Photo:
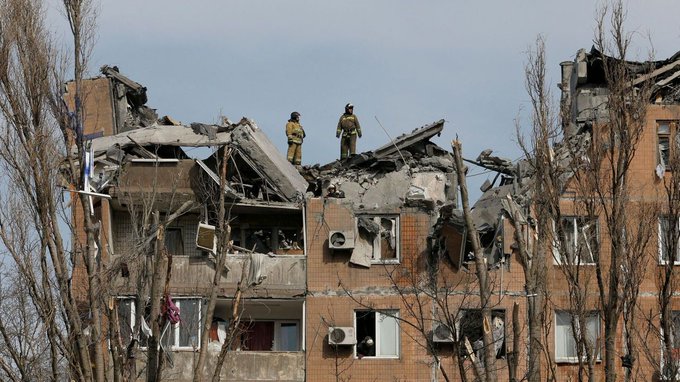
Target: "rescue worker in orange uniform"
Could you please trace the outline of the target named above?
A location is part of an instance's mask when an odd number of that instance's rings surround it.
[[[294,165],[301,165],[302,149],[302,144],[306,134],[300,122],[300,118],[301,114],[295,111],[291,113],[291,116],[286,125],[286,133],[288,145],[287,160]]]
[[[353,105],[349,102],[345,107],[345,113],[340,118],[337,126],[336,137],[341,139],[341,150],[340,159],[344,159],[348,157],[356,154],[356,143],[357,137],[361,138],[362,134],[360,125],[357,117],[353,113]]]

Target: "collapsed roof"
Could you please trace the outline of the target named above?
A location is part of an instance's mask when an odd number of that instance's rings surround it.
[[[680,90],[677,85],[680,84],[680,51],[667,59],[656,61],[624,61],[625,66],[631,74],[633,78],[631,85],[636,86],[646,81],[651,81],[653,85],[652,100],[656,99],[659,96],[663,97],[667,103],[677,102],[680,98]],[[620,60],[607,56],[593,46],[589,54],[582,50],[577,53],[576,65],[579,65],[582,61],[585,65],[585,72],[582,67],[578,72],[577,76],[579,84],[585,84],[583,83],[606,85],[606,79],[604,63],[607,60],[619,62]]]
[[[434,136],[441,133],[445,120],[440,120],[398,137],[393,141],[373,151],[365,152],[341,161],[337,161],[324,165],[305,166],[300,171],[310,184],[310,191],[316,196],[322,196],[329,185],[334,184],[356,211],[372,212],[391,211],[404,205],[423,206],[437,216],[439,207],[447,203],[455,203],[457,183],[451,154],[429,140]]]
[[[227,186],[225,191],[232,199],[258,199],[274,202],[288,202],[299,201],[303,196],[308,184],[292,165],[276,150],[273,144],[253,121],[244,118],[234,125],[228,121],[222,125],[191,124],[192,126],[169,126],[155,125],[144,127],[110,136],[96,138],[91,141],[91,149],[94,159],[95,176],[92,183],[98,193],[107,186],[119,185],[116,178],[122,167],[129,163],[157,163],[190,159],[181,147],[203,147],[215,150],[212,156],[205,160],[195,160],[195,168],[219,184],[216,154],[226,148],[232,149],[227,175]]]

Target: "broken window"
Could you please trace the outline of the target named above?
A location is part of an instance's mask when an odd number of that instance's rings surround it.
[[[374,263],[399,263],[399,245],[400,239],[399,216],[360,216],[357,221],[359,237],[359,244],[354,251],[365,251],[364,255],[369,258]]]
[[[134,329],[136,325],[137,316],[136,311],[136,299],[132,298],[120,298],[118,301],[118,314],[120,338],[123,346],[126,346],[134,339],[138,340],[141,347],[146,347],[150,329],[148,325],[151,307],[148,303],[142,316],[143,322],[140,322],[138,334],[133,335]]]
[[[291,228],[288,226],[281,227],[277,226],[265,226],[260,223],[253,227],[249,223],[242,226],[236,226],[232,228],[231,239],[233,242],[233,252],[238,253],[243,250],[252,251],[259,253],[292,254],[303,254],[303,248],[304,244],[302,228]]]
[[[458,324],[459,341],[463,342],[464,348],[466,338],[478,359],[483,362],[484,358],[484,346],[483,342],[484,328],[483,316],[481,309],[467,309],[462,311]],[[506,355],[505,332],[505,310],[492,310],[491,315],[491,321],[490,325],[492,332],[494,351],[497,358],[502,358]]]
[[[246,230],[246,235],[245,242],[247,250],[252,250],[258,253],[264,253],[264,254],[272,252],[272,228],[261,228],[259,229],[250,229]]]
[[[238,227],[232,227],[230,235],[230,240],[232,241],[232,245],[234,246],[243,248],[243,244],[242,233],[241,229]],[[236,248],[235,251],[237,251]]]
[[[201,299],[197,298],[179,298],[172,300],[180,311],[180,321],[176,324],[169,324],[164,330],[162,334],[162,341],[166,349],[196,349],[200,347],[200,331],[201,309]]]
[[[680,228],[676,223],[675,232],[671,232],[670,225],[668,217],[659,217],[659,232],[658,236],[659,250],[659,260],[662,265],[668,263],[670,257],[673,257],[674,264],[680,264]],[[675,242],[675,247],[671,244],[674,240]],[[672,239],[672,236],[675,236],[675,240]]]
[[[358,358],[368,357],[385,358],[399,358],[399,337],[398,310],[368,311],[362,310],[360,311],[355,311],[355,324],[357,340],[355,351]]]
[[[680,379],[680,311],[672,311],[671,316],[671,333],[667,334],[661,331],[662,336],[661,341],[662,356],[661,359],[661,368],[666,378],[671,379],[675,374],[675,380]],[[671,353],[670,358],[663,355],[666,351],[665,341],[667,335],[669,337],[671,344]],[[672,364],[666,365],[668,359],[673,360]]]
[[[120,337],[122,341],[123,346],[127,346],[127,345],[133,338],[132,334],[134,329],[135,324],[134,303],[134,299],[120,299],[118,302],[118,313],[119,327]]]
[[[242,325],[241,344],[240,350],[247,351],[300,351],[300,329],[297,321],[252,321]]]
[[[184,246],[182,234],[182,230],[179,228],[167,228],[165,231],[165,246],[168,252],[173,255],[178,256],[184,256]]]
[[[578,345],[580,341],[576,340],[583,334],[578,322],[578,317],[567,311],[555,311],[555,360],[558,362],[578,362]],[[599,360],[600,356],[599,345],[601,340],[600,335],[600,321],[598,312],[588,312],[585,318],[585,329],[586,344],[582,344],[581,346],[585,345],[592,349],[595,357]],[[583,354],[585,354],[585,348],[581,348]]]
[[[665,169],[669,169],[670,167],[669,163],[671,152],[671,138],[676,126],[677,126],[676,122],[662,121],[657,121],[657,142],[658,146],[657,157],[657,163]]]
[[[560,221],[563,237],[564,246],[556,246],[555,260],[557,264],[594,264],[597,253],[597,242],[598,238],[597,219],[586,217],[564,217]],[[561,248],[565,249],[566,253],[562,253]]]
[[[277,229],[278,233],[277,243],[278,249],[283,251],[283,253],[301,253],[303,243],[301,230],[297,229]]]

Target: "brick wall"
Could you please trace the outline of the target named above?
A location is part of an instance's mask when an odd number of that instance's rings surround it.
[[[341,199],[310,199],[307,205],[308,295],[306,301],[306,331],[307,381],[336,381],[338,369],[341,380],[364,381],[431,381],[434,374],[440,380],[444,380],[439,370],[435,367],[431,353],[425,347],[423,333],[408,324],[418,325],[420,319],[427,334],[431,331],[434,305],[426,296],[420,295],[419,302],[414,295],[400,296],[393,287],[395,283],[401,287],[412,287],[417,276],[423,276],[429,251],[427,240],[431,227],[431,218],[426,212],[408,208],[392,211],[400,217],[400,239],[401,259],[399,265],[373,264],[370,269],[349,264],[350,253],[335,253],[328,249],[328,231],[354,229],[356,223],[350,207]],[[355,311],[368,308],[378,309],[398,309],[400,317],[405,321],[400,324],[399,357],[394,359],[356,357],[353,346],[329,347],[327,336],[329,326],[343,326],[354,327]],[[467,272],[455,273],[445,260],[442,265],[442,277],[452,288],[447,304],[453,314],[460,314],[462,308],[478,308],[478,297],[464,293],[466,286],[474,287]],[[451,380],[458,380],[458,368],[452,355],[453,344],[437,344],[437,349],[442,357],[442,364]],[[505,309],[508,324],[513,302],[525,300],[508,294],[495,300],[495,309]],[[507,381],[507,361],[499,358],[496,365],[500,381]],[[520,322],[525,323],[524,309],[520,309]],[[500,274],[494,276],[495,285],[500,286]],[[423,315],[417,314],[419,303],[423,308]],[[506,329],[508,336],[512,329],[509,325]],[[522,268],[514,267],[514,272],[520,272]],[[387,274],[392,274],[395,281],[389,279]]]

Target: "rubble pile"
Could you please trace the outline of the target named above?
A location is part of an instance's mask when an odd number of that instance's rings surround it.
[[[456,179],[452,155],[428,139],[442,131],[444,121],[441,120],[415,130],[411,133],[400,136],[392,142],[374,151],[362,153],[342,161],[336,161],[322,166],[318,165],[302,167],[300,172],[310,184],[308,196],[324,196],[329,186],[334,185],[342,196],[353,204],[354,210],[377,211],[389,209],[404,205],[411,206],[421,205],[431,210],[436,214],[436,210],[447,202],[456,202]]]

